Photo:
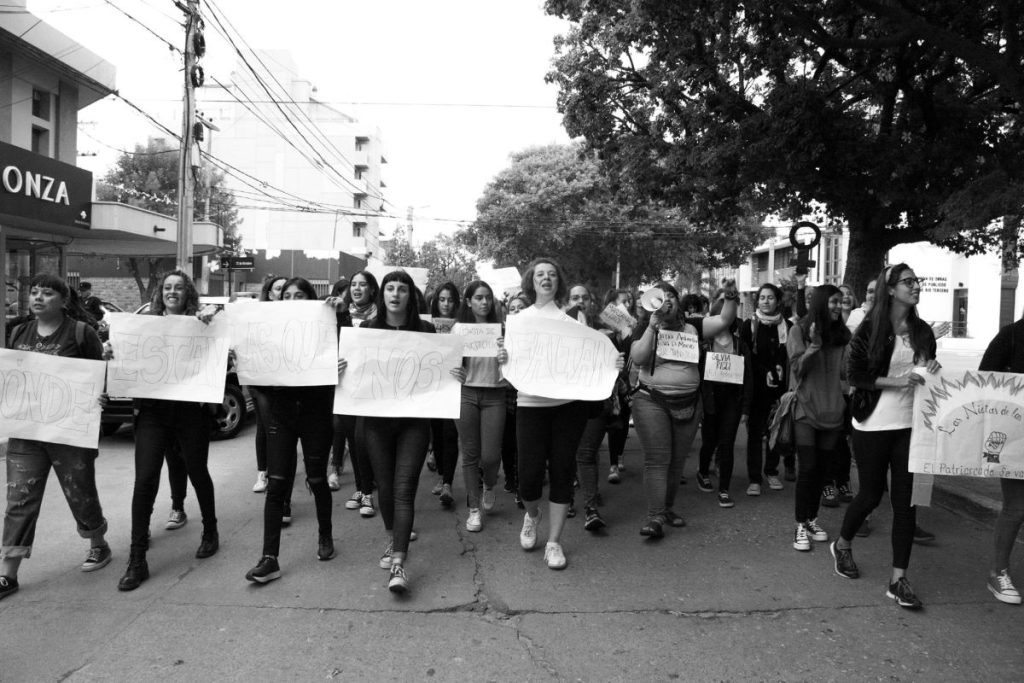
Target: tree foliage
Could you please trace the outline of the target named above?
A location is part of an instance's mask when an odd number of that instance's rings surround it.
[[[570,32],[556,41],[556,62],[548,78],[560,87],[559,104],[569,134],[583,136],[621,181],[639,194],[680,209],[696,225],[724,224],[771,214],[798,219],[817,202],[827,206],[831,219],[850,228],[847,279],[859,288],[880,269],[885,251],[899,243],[928,240],[968,252],[984,249],[1001,236],[988,228],[995,218],[1020,211],[1021,168],[1022,44],[1024,21],[1017,0],[965,3],[942,0],[744,0],[665,2],[657,0],[547,0],[547,11],[574,22]]]
[[[475,262],[471,254],[450,235],[440,235],[434,239],[426,242],[417,250],[409,241],[405,227],[399,226],[395,230],[392,238],[387,245],[387,261],[390,265],[428,268],[428,285],[433,288],[450,281],[454,283],[461,292],[464,286],[476,278]]]
[[[477,205],[478,219],[458,237],[480,257],[500,264],[521,266],[539,255],[558,259],[574,279],[601,286],[611,284],[618,262],[621,282],[636,284],[643,280],[660,279],[664,273],[691,269],[697,264],[712,265],[735,260],[753,245],[748,225],[736,230],[705,230],[680,218],[679,210],[664,207],[647,198],[632,200],[630,190],[605,171],[600,161],[576,144],[533,147],[511,155],[511,163],[487,185]]]
[[[162,138],[151,138],[145,146],[136,145],[134,151],[122,153],[97,185],[97,199],[101,201],[113,201],[139,207],[167,216],[178,216],[178,192],[179,148],[171,146]],[[242,247],[237,228],[240,223],[234,195],[225,186],[223,173],[214,169],[210,178],[210,192],[207,198],[205,182],[197,184],[193,220],[208,220],[221,226],[224,231],[224,253],[238,253]],[[164,258],[132,257],[127,262],[138,287],[142,301],[148,301],[155,289],[160,272],[166,267]],[[208,204],[209,218],[205,217]],[[143,264],[147,272],[143,274]]]

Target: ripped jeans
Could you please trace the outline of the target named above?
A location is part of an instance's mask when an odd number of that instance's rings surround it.
[[[107,526],[98,497],[95,475],[95,462],[99,450],[24,439],[11,438],[6,459],[7,477],[7,507],[3,525],[2,557],[30,557],[43,496],[51,466],[55,471],[59,482],[77,525],[79,535],[84,538],[93,538],[106,534]]]

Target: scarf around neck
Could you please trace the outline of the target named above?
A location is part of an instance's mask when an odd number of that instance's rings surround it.
[[[776,328],[779,346],[784,346],[787,341],[787,326],[784,324],[781,312],[771,315],[764,314],[759,310],[755,310],[755,314],[751,319],[752,340],[755,342],[752,349],[753,353],[757,352],[757,346],[756,342],[758,331],[758,327],[762,324],[767,326]]]
[[[371,302],[364,305],[358,305],[353,302],[349,306],[349,315],[355,320],[365,321],[375,319],[377,315],[377,311],[375,303]]]

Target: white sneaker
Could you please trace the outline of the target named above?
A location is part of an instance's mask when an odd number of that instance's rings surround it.
[[[483,489],[481,499],[481,505],[484,511],[489,511],[493,510],[495,503],[495,493],[492,486],[491,488],[485,486]]]
[[[386,545],[383,553],[379,560],[379,566],[383,569],[389,569],[392,567],[393,543],[390,539]]]
[[[258,471],[256,481],[252,489],[253,492],[258,493],[262,493],[266,491],[268,484],[267,471]]]
[[[528,512],[524,515],[523,525],[520,535],[520,539],[521,547],[525,550],[531,550],[536,546],[537,540],[537,527],[542,516],[540,510],[535,518],[530,516]]]
[[[357,510],[361,507],[362,501],[362,493],[358,490],[356,490],[345,503],[345,508],[349,510]]]
[[[987,584],[988,589],[994,596],[999,601],[1009,604],[1022,604],[1022,599],[1020,593],[1013,584],[1007,569],[1003,569],[1000,573],[989,577]]]
[[[766,477],[769,489],[778,491],[779,490],[783,490],[784,487],[782,482],[778,476],[768,475]]]
[[[748,485],[746,491],[746,495],[751,496],[760,496],[762,492],[761,484],[756,483],[752,483]]]
[[[565,569],[567,562],[563,550],[559,543],[549,542],[546,545],[544,559],[550,569],[558,570]]]
[[[335,470],[330,472],[327,479],[330,490],[335,491],[340,490],[341,487],[339,474],[337,470]]]
[[[797,523],[795,533],[793,545],[794,549],[801,551],[811,551],[811,546],[810,539],[808,535],[808,531],[806,527],[803,523]]]
[[[467,520],[465,524],[466,530],[472,532],[479,532],[482,528],[481,513],[479,508],[470,508],[469,511]]]
[[[829,539],[827,532],[818,524],[816,519],[806,521],[807,532],[811,540],[818,542],[827,542]]]
[[[388,585],[389,591],[396,594],[405,594],[409,589],[409,582],[403,564],[397,563],[390,566],[390,575]]]

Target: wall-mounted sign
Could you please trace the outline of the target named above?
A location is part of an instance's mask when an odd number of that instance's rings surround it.
[[[949,288],[947,277],[943,276],[934,277],[930,276],[922,276],[922,293],[949,293]]]
[[[238,256],[222,256],[220,259],[220,269],[253,271],[255,267],[255,257],[249,256],[240,257]]]
[[[0,215],[66,226],[89,228],[91,223],[92,173],[74,166],[46,157],[7,143],[0,143]]]

